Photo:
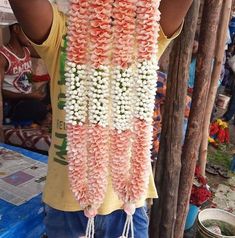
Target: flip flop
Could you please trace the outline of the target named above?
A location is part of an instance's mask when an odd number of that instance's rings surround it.
[[[222,169],[224,168],[219,165],[211,164],[211,167],[217,171],[221,169]]]
[[[218,172],[220,176],[226,179],[229,179],[230,177],[228,174],[228,170],[226,169],[219,169]]]
[[[214,169],[217,173],[218,174],[222,177],[227,179],[231,177],[228,175],[228,170],[223,167],[224,166],[211,164],[210,166]]]
[[[210,164],[206,164],[206,172],[213,175],[218,175],[219,174],[217,170],[213,167],[214,166]]]

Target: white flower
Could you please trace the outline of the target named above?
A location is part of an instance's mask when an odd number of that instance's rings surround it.
[[[103,126],[108,126],[109,102],[109,80],[107,80],[107,75],[109,75],[109,68],[104,66],[102,66],[98,69],[91,69],[89,73],[89,90],[88,94],[89,98],[89,121],[92,123],[97,123]]]
[[[124,69],[126,70],[119,68],[121,67],[117,67],[117,68],[113,70],[112,75],[111,89],[112,95],[112,103],[113,123],[113,127],[120,131],[122,131],[133,128],[132,127],[132,123],[133,109],[132,104],[133,106],[133,92],[134,78],[134,74],[132,68]]]
[[[157,67],[154,63],[154,61],[145,61],[137,64],[138,72],[138,78],[139,78],[136,82],[136,103],[135,116],[138,118],[143,119],[149,122],[151,120],[153,112],[154,106],[154,101],[156,89],[157,75],[157,70],[156,72]]]
[[[86,75],[85,68],[85,66],[80,65],[76,65],[75,63],[67,61],[66,64],[66,71],[65,75],[66,83],[66,104],[65,109],[68,116],[66,118],[66,122],[75,125],[81,122],[85,122],[86,118],[86,108],[87,102],[86,97],[86,77],[83,76]]]

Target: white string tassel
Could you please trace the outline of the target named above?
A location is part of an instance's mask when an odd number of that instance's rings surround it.
[[[95,226],[94,217],[92,217],[88,219],[87,227],[86,229],[86,233],[85,237],[88,238],[94,238],[95,236],[94,237],[95,233]]]
[[[134,204],[130,202],[124,204],[124,211],[125,211],[127,215],[126,220],[123,231],[122,236],[119,238],[129,238],[129,234],[130,234],[130,238],[134,238],[134,229],[133,216],[135,212],[135,204]]]
[[[130,234],[130,238],[134,238],[134,228],[133,219],[133,215],[128,215],[127,213],[127,216],[123,231],[121,238],[129,238],[129,234]]]

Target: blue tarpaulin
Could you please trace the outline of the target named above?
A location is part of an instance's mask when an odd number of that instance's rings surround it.
[[[0,199],[0,238],[40,238],[44,232],[45,228],[43,224],[44,214],[45,216],[44,210],[44,206],[42,202],[41,194],[40,194],[29,201],[19,206],[16,206]],[[47,156],[43,155],[33,152],[20,148],[7,145],[0,143],[0,146],[15,151],[24,155],[32,159],[47,163]]]

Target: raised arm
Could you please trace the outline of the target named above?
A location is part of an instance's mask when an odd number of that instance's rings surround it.
[[[49,33],[53,19],[53,13],[51,5],[48,0],[9,0],[9,2],[12,8],[17,19],[25,33],[32,41],[39,44],[45,41]]]
[[[169,37],[173,35],[180,26],[187,12],[193,1],[194,0],[162,0],[160,5],[161,17],[161,21],[160,19],[161,26],[165,34]]]

